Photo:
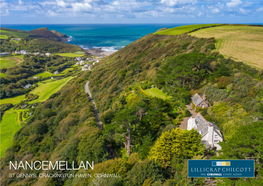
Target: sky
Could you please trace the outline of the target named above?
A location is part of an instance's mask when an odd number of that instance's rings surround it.
[[[89,24],[116,23],[120,24],[131,23],[151,23],[221,23],[263,23],[263,0],[179,0],[0,0],[1,24]]]

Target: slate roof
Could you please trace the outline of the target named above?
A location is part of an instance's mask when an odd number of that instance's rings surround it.
[[[199,94],[196,93],[191,99],[192,99],[193,103],[197,106],[204,101]]]
[[[198,131],[202,136],[206,135],[208,131],[208,127],[214,126],[213,125],[213,124],[209,122],[199,113],[193,118],[195,118],[196,126]]]

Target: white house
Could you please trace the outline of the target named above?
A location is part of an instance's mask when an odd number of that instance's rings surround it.
[[[55,71],[54,74],[59,74],[59,72],[57,71]]]
[[[26,54],[30,54],[26,51],[24,50],[21,50],[20,53],[25,55]]]
[[[89,64],[85,64],[84,67],[89,67],[90,65]]]
[[[51,56],[51,53],[46,53],[44,54],[48,57]]]
[[[84,65],[84,61],[82,59],[80,62],[80,65]]]
[[[25,90],[25,88],[29,88],[33,85],[30,84],[28,84],[23,87]]]
[[[15,54],[20,54],[22,52],[18,51],[15,51]]]
[[[223,141],[223,137],[221,133],[219,128],[214,124],[209,122],[199,113],[194,117],[193,116],[189,118],[187,126],[187,130],[196,129],[202,137],[202,143],[205,144],[207,149],[210,148],[217,150],[221,150],[221,146],[218,143]]]
[[[76,57],[75,59],[76,61],[80,61],[82,59],[80,57]]]
[[[83,66],[82,71],[88,71],[88,68],[84,67]]]

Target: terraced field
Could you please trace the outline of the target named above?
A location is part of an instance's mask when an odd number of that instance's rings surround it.
[[[259,69],[263,69],[263,27],[249,26],[241,25],[243,26],[233,25],[224,25],[226,26],[215,27],[203,29],[190,33],[190,35],[198,37],[206,38],[215,37],[216,41],[216,50],[218,51],[226,57],[232,57],[234,60],[246,63]]]

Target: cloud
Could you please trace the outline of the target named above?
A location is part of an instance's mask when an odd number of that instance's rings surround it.
[[[231,7],[229,8],[235,7],[242,3],[242,1],[240,0],[231,0],[231,2],[226,3],[227,7]]]
[[[161,4],[162,3],[168,6],[173,6],[181,4],[194,3],[198,2],[195,0],[161,0]]]
[[[212,13],[219,13],[221,11],[217,8],[213,8],[215,9],[212,9]]]
[[[19,5],[23,5],[24,4],[22,0],[18,0],[19,4]]]

